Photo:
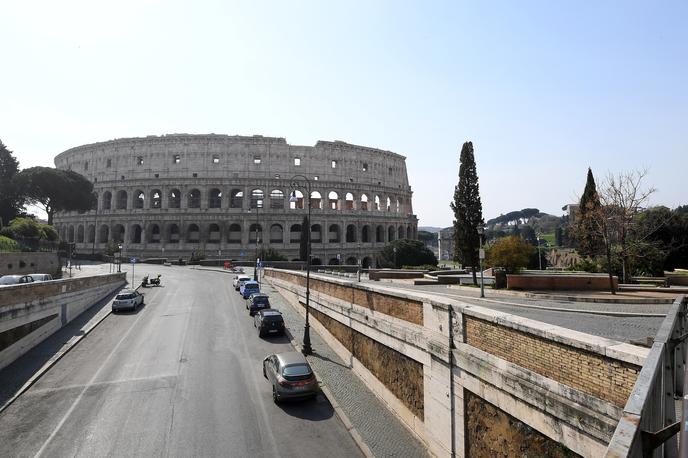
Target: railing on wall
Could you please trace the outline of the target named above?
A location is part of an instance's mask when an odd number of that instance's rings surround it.
[[[688,431],[680,426],[687,423],[688,417],[677,421],[676,407],[677,401],[683,399],[681,412],[687,412],[688,402],[683,396],[688,394],[684,388],[686,364],[686,338],[688,338],[688,298],[680,295],[673,304],[661,326],[653,345],[630,396],[606,453],[607,458],[636,457],[671,458],[675,457],[688,458]],[[683,440],[679,456],[679,437]]]

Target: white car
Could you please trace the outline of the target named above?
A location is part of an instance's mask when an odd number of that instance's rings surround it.
[[[140,305],[144,305],[144,296],[136,290],[125,290],[118,294],[112,304],[112,311],[115,312],[124,309],[132,310],[135,311]]]
[[[20,284],[30,283],[34,282],[33,276],[27,275],[6,275],[1,277],[0,278],[0,286],[6,286]]]
[[[49,281],[53,280],[53,279],[52,275],[48,274],[37,273],[33,274],[29,274],[33,279],[34,282],[38,282]]]
[[[234,277],[233,284],[235,290],[239,291],[243,283],[247,281],[252,280],[252,277],[244,275],[239,275]]]

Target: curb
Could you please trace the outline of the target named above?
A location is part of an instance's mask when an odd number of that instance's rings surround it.
[[[49,370],[77,345],[82,340],[105,319],[112,314],[112,307],[108,311],[94,323],[88,322],[86,326],[81,328],[79,334],[71,339],[32,376],[0,409],[0,414],[15,402],[15,401],[29,389]]]

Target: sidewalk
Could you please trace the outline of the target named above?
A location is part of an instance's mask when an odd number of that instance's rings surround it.
[[[327,389],[331,392],[335,399],[330,401],[338,404],[375,457],[429,457],[425,446],[419,441],[385,405],[349,368],[348,363],[344,361],[329,347],[315,330],[311,327],[311,342],[315,353],[307,358]],[[301,343],[305,320],[267,281],[263,285],[263,291],[270,295],[272,306],[278,309],[282,312],[287,327],[296,341]]]

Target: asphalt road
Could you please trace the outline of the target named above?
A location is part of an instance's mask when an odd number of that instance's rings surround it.
[[[349,457],[362,455],[324,395],[312,401],[274,405],[269,386],[262,374],[262,359],[269,354],[293,349],[286,338],[259,339],[241,298],[232,288],[230,275],[177,267],[136,267],[137,279],[143,273],[163,273],[163,287],[146,289],[145,306],[136,313],[110,315],[15,402],[0,414],[0,456],[89,457],[111,456],[134,457],[176,456],[183,457],[216,456],[246,457],[305,456]],[[0,373],[0,385],[22,372],[21,359]],[[47,352],[60,336],[26,355],[26,363]]]

